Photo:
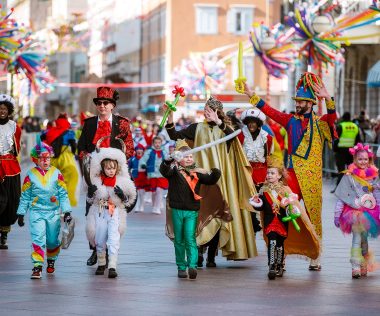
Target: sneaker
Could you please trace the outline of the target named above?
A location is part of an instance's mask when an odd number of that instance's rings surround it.
[[[35,266],[32,270],[32,272],[31,279],[40,279],[42,274],[42,266]]]
[[[55,271],[55,261],[53,260],[47,260],[47,267],[46,272],[49,274],[53,274]]]
[[[161,211],[158,209],[153,209],[152,213],[157,215],[161,215]]]
[[[108,272],[108,278],[116,278],[118,275],[115,269],[114,268],[110,268]]]
[[[355,279],[359,279],[361,277],[361,273],[360,269],[352,269],[352,278]]]
[[[105,265],[101,266],[98,266],[96,272],[95,270],[95,275],[104,275],[104,274],[106,267]]]
[[[144,211],[144,209],[142,208],[138,209],[137,209],[133,212],[138,213],[143,213]]]
[[[188,269],[189,275],[189,279],[196,279],[197,275],[197,270],[194,268],[190,268]]]
[[[178,278],[187,278],[188,275],[187,274],[186,270],[178,270]]]

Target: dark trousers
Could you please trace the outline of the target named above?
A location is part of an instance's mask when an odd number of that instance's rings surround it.
[[[215,256],[217,255],[219,239],[219,230],[216,235],[207,243],[203,245],[198,247],[198,251],[199,255],[202,255],[206,248],[208,248],[207,255],[207,262],[215,262]]]
[[[342,171],[346,170],[348,166],[352,163],[353,163],[353,157],[349,152],[349,148],[339,148],[339,146],[336,150],[335,155],[335,161],[339,174],[338,172],[337,183],[336,185],[337,187],[342,178],[344,174],[343,175]]]
[[[6,176],[3,182],[0,182],[0,230],[9,231],[11,225],[15,223],[17,219],[17,211],[19,204],[21,192],[21,184],[20,175],[16,175],[10,177]]]

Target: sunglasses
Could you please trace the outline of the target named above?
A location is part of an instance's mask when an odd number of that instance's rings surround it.
[[[105,100],[107,101],[97,101],[96,104],[98,106],[105,105],[105,106],[111,103],[112,102]]]

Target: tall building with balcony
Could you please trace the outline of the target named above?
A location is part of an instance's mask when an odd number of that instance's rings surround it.
[[[237,76],[237,49],[239,41],[248,41],[248,36],[252,23],[263,21],[270,25],[278,22],[280,18],[280,1],[220,0],[142,0],[142,36],[141,59],[141,82],[159,82],[168,83],[172,72],[175,67],[180,65],[182,60],[188,58],[191,53],[203,53],[220,48],[220,58],[232,51],[236,52],[227,66],[226,85],[224,90],[218,93],[218,97],[224,102],[226,108],[247,105],[246,99],[235,92],[233,81]],[[251,52],[244,55],[244,70],[249,84],[255,87],[258,94],[264,96],[266,89],[266,71],[258,58]],[[167,85],[163,85],[162,87],[141,91],[140,103],[142,112],[157,111],[170,92]],[[271,102],[278,107],[284,102],[286,86],[273,82]],[[187,110],[200,110],[206,101],[194,95],[187,97],[186,102]]]

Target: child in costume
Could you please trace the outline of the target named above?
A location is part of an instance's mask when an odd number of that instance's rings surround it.
[[[96,247],[98,262],[98,266],[95,275],[104,275],[106,267],[106,248],[108,251],[109,258],[108,269],[108,278],[117,278],[117,273],[116,268],[121,236],[125,233],[126,227],[126,214],[132,210],[135,205],[137,196],[135,186],[129,175],[128,167],[125,154],[121,150],[113,148],[100,148],[98,152],[93,152],[90,165],[90,178],[92,183],[89,187],[87,200],[91,205],[87,218],[86,233],[91,246]]]
[[[373,153],[369,147],[359,143],[350,149],[350,153],[354,156],[354,161],[349,167],[334,193],[338,198],[336,205],[334,217],[334,224],[345,234],[353,233],[351,253],[352,275],[353,278],[359,278],[367,275],[367,270],[372,270],[374,267],[373,255],[369,252],[368,245],[368,237],[376,238],[380,233],[380,222],[379,218],[380,212],[380,193],[379,186],[376,182],[378,175],[378,170],[373,163]]]
[[[198,216],[198,212],[200,208],[200,201],[202,198],[199,194],[201,184],[211,185],[216,184],[221,175],[220,169],[215,168],[211,169],[211,173],[207,173],[205,170],[196,168],[192,154],[183,156],[182,152],[190,149],[185,140],[178,140],[176,150],[172,156],[168,156],[161,164],[160,169],[161,174],[169,180],[169,187],[168,191],[169,205],[172,209],[172,218],[174,233],[174,241],[176,261],[178,269],[178,278],[185,278],[189,275],[189,279],[196,279],[197,273],[198,250],[196,240],[196,232]],[[186,270],[188,267],[188,274]]]
[[[162,149],[162,139],[157,136],[153,138],[153,144],[151,148],[146,151],[140,161],[141,168],[146,169],[150,187],[150,189],[152,192],[152,204],[153,208],[152,213],[157,215],[161,214],[161,210],[164,191],[168,189],[168,183],[167,179],[162,176],[159,170],[161,162],[164,160],[167,155],[166,151]]]
[[[262,216],[265,234],[268,247],[268,264],[269,268],[268,277],[271,280],[283,276],[285,261],[285,254],[294,254],[303,255],[314,259],[319,256],[319,240],[307,215],[305,209],[298,203],[298,196],[291,191],[286,182],[286,171],[281,161],[272,158],[268,160],[266,180],[260,190],[259,194],[250,199],[251,205],[258,211],[262,212]],[[291,209],[294,214],[299,214],[299,219],[297,223],[301,228],[299,233],[293,225],[289,225],[288,221],[283,221],[284,218],[288,216]],[[288,237],[291,237],[289,242],[285,243]]]
[[[146,191],[149,190],[149,185],[146,170],[141,168],[140,161],[144,154],[145,148],[139,143],[135,148],[135,155],[129,160],[128,164],[131,171],[131,174],[136,187],[138,196],[136,205],[134,209],[134,213],[139,213],[144,212],[145,194]]]
[[[20,203],[17,211],[18,219],[18,224],[20,227],[24,226],[24,216],[29,209],[29,218],[32,243],[32,259],[34,266],[31,277],[33,279],[40,279],[44,262],[45,250],[47,255],[47,273],[52,274],[55,270],[55,262],[60,251],[61,242],[59,236],[61,225],[60,212],[64,213],[64,221],[69,223],[72,219],[70,213],[70,204],[66,187],[63,177],[59,170],[50,164],[50,160],[53,155],[53,149],[45,143],[41,143],[38,139],[38,144],[32,149],[31,154],[32,160],[37,165],[28,171],[23,183]]]

